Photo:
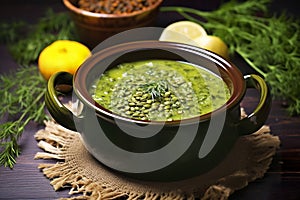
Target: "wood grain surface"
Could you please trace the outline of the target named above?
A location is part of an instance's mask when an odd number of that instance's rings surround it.
[[[272,109],[266,124],[271,126],[272,134],[279,136],[281,141],[281,145],[275,156],[270,168],[263,178],[250,183],[247,187],[234,193],[230,198],[233,200],[246,200],[250,199],[267,200],[293,200],[300,199],[300,116],[296,116],[292,117],[288,115],[285,109],[282,105],[283,101],[274,100],[272,104]],[[68,188],[61,191],[54,191],[49,181],[38,168],[38,164],[44,162],[50,162],[42,160],[34,160],[34,155],[38,152],[42,150],[37,147],[37,143],[32,135],[44,126],[30,123],[26,128],[20,141],[22,152],[17,161],[17,163],[13,169],[0,167],[0,199],[6,200],[37,199],[41,200],[46,199],[56,199],[62,197],[68,197]],[[49,7],[53,8],[56,12],[65,11],[61,0],[49,0],[45,1],[39,0],[1,0],[2,4],[0,7],[0,21],[11,21],[21,19],[25,20],[31,23],[35,23],[44,13]],[[215,9],[219,4],[220,0],[189,0],[185,1],[179,0],[165,0],[164,5],[180,5],[192,7],[205,10]],[[0,44],[0,73],[5,73],[18,67],[10,55],[6,46]],[[285,9],[292,14],[299,14],[295,6],[295,1],[289,0],[276,0],[272,5],[273,10],[280,10]],[[250,90],[242,104],[249,113],[255,107],[257,100],[257,94]],[[163,27],[173,21],[180,19],[180,16],[173,14],[164,15],[160,14],[159,20],[156,25]],[[238,58],[233,62],[241,69],[243,73],[249,73],[252,71]]]

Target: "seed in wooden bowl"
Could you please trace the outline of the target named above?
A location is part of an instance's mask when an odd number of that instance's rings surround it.
[[[111,14],[115,14],[132,13],[136,11],[144,10],[150,6],[154,5],[158,0],[79,0],[78,3],[78,7],[84,10],[86,10],[90,12],[98,13]]]

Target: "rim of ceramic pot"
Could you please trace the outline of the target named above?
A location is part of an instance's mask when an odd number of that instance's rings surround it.
[[[243,76],[239,69],[233,64],[223,58],[212,52],[201,48],[184,44],[171,42],[154,41],[140,41],[124,43],[107,48],[97,52],[85,61],[76,72],[74,75],[73,80],[74,91],[76,95],[83,103],[96,111],[102,117],[109,119],[117,119],[131,122],[143,125],[152,124],[161,124],[172,125],[196,123],[203,121],[209,120],[213,114],[223,113],[234,106],[241,101],[245,93],[246,87],[245,81]],[[183,51],[186,53],[190,53],[203,58],[216,65],[218,70],[225,74],[225,78],[230,80],[223,80],[228,82],[229,81],[231,85],[231,96],[224,105],[208,113],[194,117],[179,120],[169,121],[160,121],[132,119],[115,113],[105,108],[92,99],[90,88],[91,86],[100,76],[106,69],[105,67],[99,71],[99,63],[103,63],[103,66],[108,65],[115,61],[115,59],[127,53],[138,51],[151,50],[162,50],[160,49],[167,50]]]
[[[129,17],[133,17],[141,14],[147,12],[151,11],[157,8],[163,1],[164,0],[157,0],[157,2],[143,10],[136,11],[131,13],[119,14],[112,14],[98,13],[90,12],[86,10],[81,9],[77,7],[71,2],[73,0],[63,0],[64,5],[70,10],[80,15],[85,15],[90,17],[101,18],[99,17],[106,18],[112,18]]]

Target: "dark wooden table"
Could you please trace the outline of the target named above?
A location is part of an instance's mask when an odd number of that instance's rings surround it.
[[[270,125],[272,130],[272,134],[280,137],[281,145],[275,156],[270,168],[263,178],[250,183],[247,187],[234,193],[229,199],[241,199],[245,200],[249,199],[270,200],[276,199],[285,200],[289,199],[292,200],[300,199],[300,116],[293,117],[289,116],[279,100],[274,100],[272,104],[272,109],[266,124]],[[17,158],[17,163],[13,169],[0,167],[0,199],[12,199],[16,200],[27,199],[56,199],[62,197],[68,197],[68,189],[55,192],[51,186],[49,181],[37,167],[39,163],[50,162],[42,160],[33,160],[36,153],[42,150],[37,147],[37,143],[32,135],[44,126],[31,123],[26,128],[19,143],[22,149],[22,154]],[[39,17],[43,16],[47,8],[51,7],[55,12],[66,11],[60,0],[49,0],[45,1],[37,0],[30,0],[26,1],[20,0],[1,0],[2,4],[0,7],[0,20],[11,21],[21,19],[25,20],[31,23],[35,23]],[[179,5],[192,7],[204,10],[208,10],[215,9],[219,4],[219,0],[191,0],[187,1],[173,0],[166,0],[163,5]],[[0,73],[5,73],[18,67],[10,55],[6,46],[0,45]],[[273,10],[278,11],[285,8],[290,13],[296,15],[298,11],[294,5],[293,0],[277,0],[272,5]],[[173,14],[168,15],[161,15],[157,26],[165,26],[172,21],[180,19],[180,16]],[[254,108],[256,101],[256,97],[254,93],[249,92],[243,104],[247,109]],[[249,72],[247,66],[239,59],[233,61],[245,73]]]

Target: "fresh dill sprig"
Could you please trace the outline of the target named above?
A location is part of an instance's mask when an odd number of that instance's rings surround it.
[[[10,23],[0,23],[1,30],[5,30],[5,35],[4,33],[0,34],[0,42],[7,44],[11,54],[17,63],[24,66],[27,66],[37,61],[38,56],[41,51],[48,45],[56,40],[65,39],[74,40],[78,39],[76,34],[74,30],[74,25],[68,14],[64,12],[59,13],[55,13],[50,9],[46,12],[45,16],[40,19],[37,24],[28,24],[23,21]]]
[[[152,100],[158,100],[164,97],[165,91],[166,93],[169,89],[168,84],[166,81],[157,81],[159,82],[155,82],[142,85],[141,88],[144,93],[149,93],[151,96]]]
[[[26,23],[22,21],[17,21],[19,22],[6,23],[2,22],[1,24],[0,22],[0,29],[2,30],[0,33],[0,43],[5,44],[12,44],[18,40],[20,35],[23,34],[24,34],[24,30],[26,29]]]
[[[300,114],[300,81],[299,83],[300,75],[300,22],[298,18],[289,17],[283,12],[279,14],[269,14],[268,7],[272,0],[251,0],[240,2],[233,0],[221,5],[217,10],[211,11],[201,11],[196,9],[183,7],[161,7],[161,11],[166,12],[177,12],[188,20],[198,23],[204,27],[208,32],[221,38],[228,44],[231,54],[237,53],[242,56],[245,61],[255,70],[262,75],[272,88],[272,93],[274,97],[287,100],[289,101],[288,111],[291,115],[296,114]]]
[[[77,40],[77,36],[74,31],[74,26],[67,13],[55,13],[50,9],[43,18],[40,19],[37,24],[29,24],[24,22],[0,23],[0,28],[4,30],[0,35],[0,42],[7,45],[14,59],[21,66],[14,72],[0,75],[0,94],[1,98],[0,105],[0,165],[7,167],[13,168],[17,158],[21,151],[18,141],[22,134],[27,124],[31,121],[42,123],[46,116],[45,111],[44,95],[46,90],[46,82],[39,73],[36,63],[40,52],[48,45],[56,40],[62,39],[71,40]]]
[[[12,168],[16,162],[15,158],[19,155],[21,150],[18,144],[18,140],[22,134],[26,125],[31,121],[34,121],[40,124],[45,118],[45,113],[44,109],[45,107],[43,99],[46,88],[46,83],[39,73],[36,66],[32,66],[28,67],[24,67],[13,73],[0,76],[0,94],[1,98],[0,105],[0,119],[6,122],[0,124],[0,165]]]

